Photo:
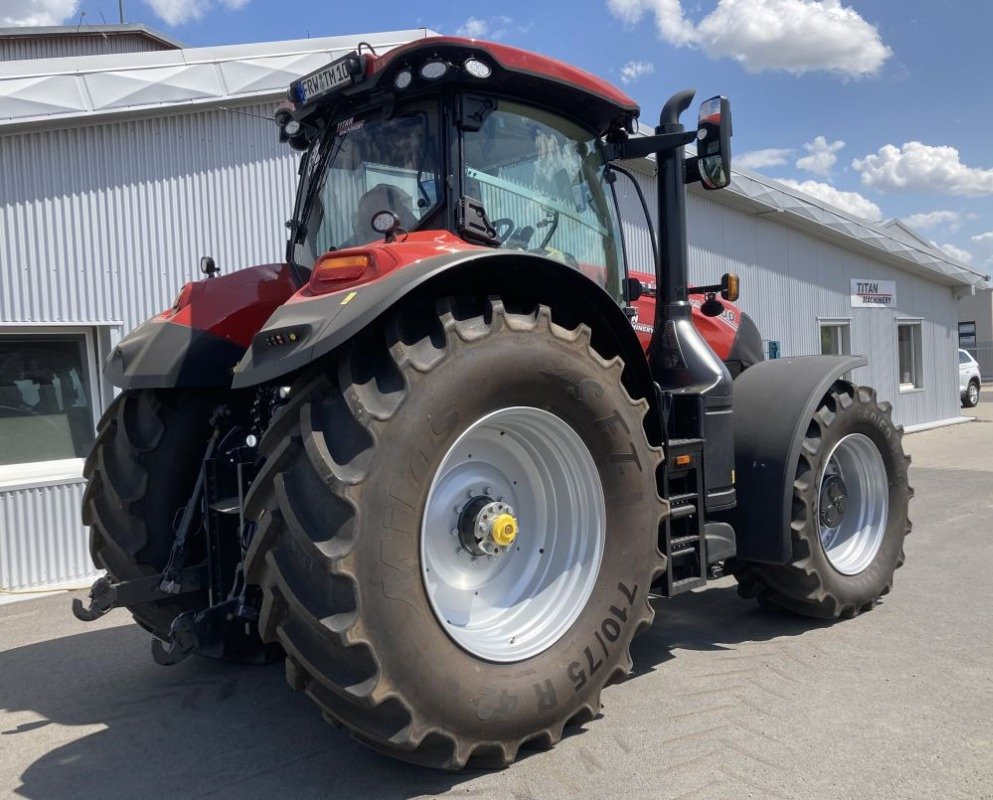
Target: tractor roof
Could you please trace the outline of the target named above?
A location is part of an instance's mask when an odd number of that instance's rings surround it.
[[[409,88],[412,93],[429,82],[419,76],[418,70],[426,61],[443,61],[449,65],[449,71],[435,83],[452,83],[508,95],[552,108],[585,124],[601,135],[612,128],[626,128],[637,118],[640,108],[634,100],[603,79],[561,61],[507,45],[458,37],[437,36],[418,40],[365,60],[364,80],[342,94],[347,96],[387,88],[392,89],[396,74],[410,68],[414,81]],[[462,68],[468,58],[483,60],[493,72],[486,78],[473,77]]]

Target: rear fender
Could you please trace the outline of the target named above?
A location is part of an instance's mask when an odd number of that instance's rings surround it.
[[[296,288],[287,264],[272,264],[252,267],[214,278],[193,282],[184,286],[175,305],[145,322],[122,339],[111,352],[104,369],[106,378],[114,385],[126,389],[189,387],[230,387],[233,368],[241,358],[255,334],[276,308],[292,296]]]
[[[734,382],[734,405],[733,424],[735,455],[737,507],[721,517],[735,527],[738,557],[746,560],[771,563],[787,563],[792,557],[791,529],[793,484],[801,446],[813,414],[833,384],[853,369],[867,365],[868,359],[860,356],[808,356],[761,362],[744,371]]]
[[[620,306],[595,282],[577,270],[551,258],[517,251],[484,250],[443,254],[411,263],[371,283],[329,294],[303,298],[298,296],[278,309],[255,336],[247,353],[235,369],[233,387],[240,388],[281,379],[302,369],[333,351],[401,302],[432,302],[442,296],[498,295],[511,307],[532,307],[537,303],[550,306],[554,321],[568,328],[585,322],[592,330],[592,345],[607,358],[619,356],[625,361],[624,383],[634,397],[645,397],[657,413],[656,401],[651,374],[635,332]],[[655,412],[645,422],[651,440],[658,442],[658,418]]]

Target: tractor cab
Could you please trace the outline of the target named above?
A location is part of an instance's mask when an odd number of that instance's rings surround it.
[[[453,38],[432,38],[378,56],[354,52],[295,82],[277,117],[284,138],[305,153],[287,257],[301,268],[310,270],[324,254],[421,231],[447,231],[469,244],[541,254],[577,268],[620,301],[625,270],[623,240],[604,140],[626,136],[639,111],[632,99],[596,78],[570,66],[509,47]]]

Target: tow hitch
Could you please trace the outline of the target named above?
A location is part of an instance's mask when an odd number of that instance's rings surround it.
[[[161,574],[115,583],[104,577],[97,579],[90,588],[88,605],[77,597],[72,600],[72,610],[75,617],[83,622],[91,622],[103,616],[111,610],[118,607],[128,607],[199,591],[205,584],[208,566],[204,563],[199,565],[182,570],[175,584],[176,590],[171,585],[169,591],[162,588],[166,576]]]

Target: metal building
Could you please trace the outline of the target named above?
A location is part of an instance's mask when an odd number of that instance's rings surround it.
[[[182,45],[174,39],[139,24],[105,25],[95,26],[82,24],[78,26],[28,27],[0,28],[0,62],[39,59],[61,58],[79,56],[133,53],[180,49]]]
[[[199,256],[210,253],[224,271],[281,259],[296,177],[297,154],[276,142],[276,129],[266,118],[291,81],[366,41],[380,51],[430,33],[410,31],[224,47],[5,61],[0,74],[0,591],[87,582],[92,572],[79,513],[83,491],[82,460],[113,389],[100,378],[99,366],[118,339],[144,319],[169,306],[182,283],[198,276]],[[727,270],[742,276],[742,308],[756,319],[771,358],[826,351],[867,354],[872,364],[854,378],[877,386],[905,425],[958,418],[956,295],[969,293],[982,278],[925,243],[911,241],[898,230],[861,221],[754,173],[736,172],[731,190],[709,194],[693,191],[689,204],[693,280],[711,284]],[[651,249],[641,206],[620,185],[629,259],[651,272]],[[655,192],[652,161],[629,163],[649,198]]]

